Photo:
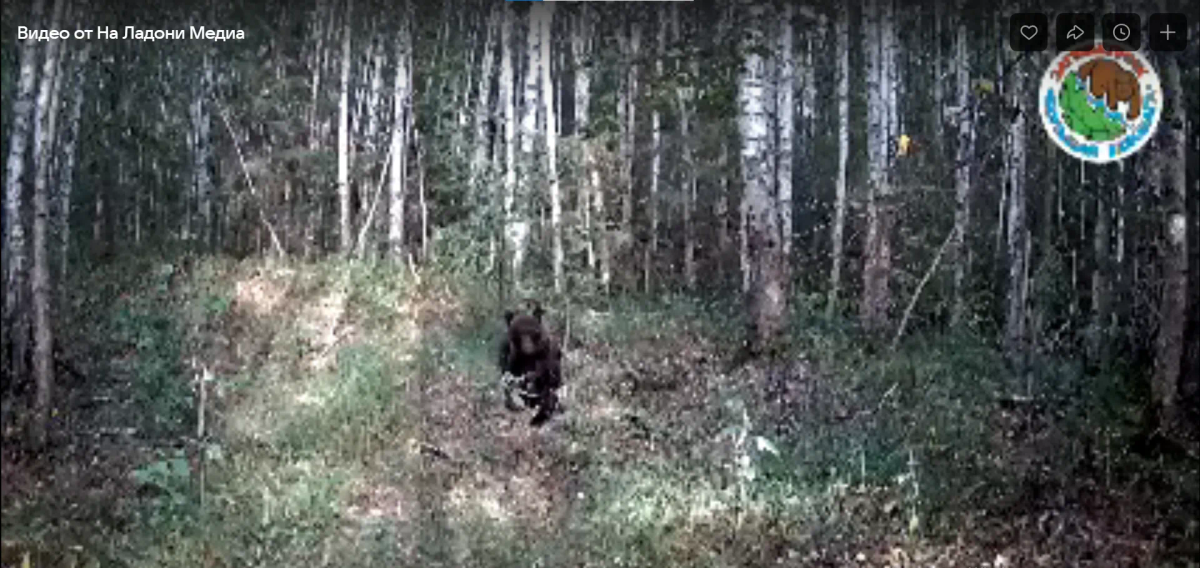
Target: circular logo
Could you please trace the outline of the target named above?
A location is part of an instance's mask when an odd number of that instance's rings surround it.
[[[1145,57],[1134,51],[1109,51],[1098,45],[1089,51],[1081,52],[1064,51],[1054,58],[1043,76],[1038,93],[1040,117],[1047,134],[1068,154],[1085,161],[1103,163],[1120,160],[1141,149],[1152,136],[1160,121],[1162,94],[1159,78]]]

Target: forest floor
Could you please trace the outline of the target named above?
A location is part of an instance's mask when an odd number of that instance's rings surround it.
[[[551,327],[565,342],[564,412],[540,429],[527,426],[532,412],[510,412],[504,406],[494,354],[502,309],[492,296],[458,278],[359,264],[142,258],[80,275],[60,314],[60,398],[51,450],[34,458],[19,450],[20,415],[11,396],[4,400],[2,566],[211,566],[1200,566],[1200,464],[1186,458],[1147,457],[1128,450],[1138,415],[1135,392],[1117,372],[1088,378],[1072,363],[1045,358],[1025,380],[1014,380],[994,347],[979,338],[920,331],[891,352],[844,325],[826,322],[798,299],[787,351],[771,362],[733,363],[741,328],[732,303],[685,297],[548,304]]]

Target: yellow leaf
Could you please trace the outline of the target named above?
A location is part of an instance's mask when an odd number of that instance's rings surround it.
[[[980,93],[993,93],[995,90],[995,83],[989,79],[978,78],[973,81],[973,89]]]

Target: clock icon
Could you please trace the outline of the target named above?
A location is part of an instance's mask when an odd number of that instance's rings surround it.
[[[1119,41],[1127,41],[1131,33],[1129,27],[1124,23],[1120,23],[1114,26],[1112,34],[1113,38]]]
[[[1103,16],[1102,20],[1103,40],[1104,48],[1109,51],[1135,51],[1141,48],[1141,34],[1140,18],[1137,14],[1127,13],[1110,13]]]

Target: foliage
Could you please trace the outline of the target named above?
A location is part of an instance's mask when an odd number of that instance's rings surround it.
[[[158,435],[176,435],[191,424],[193,401],[190,384],[183,364],[184,340],[168,291],[168,282],[175,269],[172,264],[159,265],[151,289],[131,295],[124,295],[113,307],[109,324],[115,343],[123,346],[124,354],[113,365],[132,376],[132,400],[140,410],[143,429]]]

